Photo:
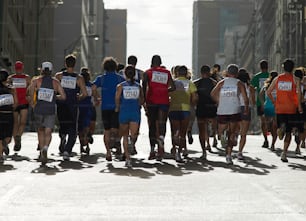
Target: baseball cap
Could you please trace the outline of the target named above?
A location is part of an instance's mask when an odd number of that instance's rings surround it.
[[[227,72],[230,74],[237,75],[239,70],[239,69],[238,65],[234,64],[229,64],[227,67]]]
[[[19,61],[16,61],[15,64],[15,70],[18,71],[23,70],[23,62]]]
[[[49,69],[47,70],[52,71],[53,66],[51,62],[43,62],[42,65],[42,70],[44,70]]]

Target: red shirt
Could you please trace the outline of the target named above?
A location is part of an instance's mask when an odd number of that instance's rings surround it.
[[[16,90],[16,92],[18,100],[18,105],[21,105],[28,104],[28,102],[26,98],[27,86],[27,75],[23,74],[13,74],[11,78],[13,86]]]
[[[146,96],[146,102],[149,104],[162,104],[169,105],[169,101],[168,86],[169,80],[171,77],[170,71],[164,68],[160,67],[154,67],[146,71],[148,78],[148,88]]]

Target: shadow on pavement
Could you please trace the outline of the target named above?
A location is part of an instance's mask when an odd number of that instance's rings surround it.
[[[292,168],[293,170],[297,170],[306,171],[306,165],[304,165],[296,163],[289,163],[288,167]]]
[[[136,177],[143,179],[148,179],[154,176],[155,176],[155,174],[147,171],[145,170],[139,169],[135,169],[135,167],[131,168],[116,168],[110,163],[107,164],[107,169],[104,169],[99,172],[102,173],[113,173],[113,174],[121,176]]]
[[[3,173],[7,171],[13,170],[17,169],[12,165],[10,164],[6,164],[6,162],[2,163],[4,164],[0,164],[0,173]]]
[[[16,153],[15,154],[8,156],[7,159],[10,159],[17,162],[24,161],[31,161],[31,159],[30,158],[25,156],[19,155]]]
[[[41,166],[31,171],[31,173],[38,174],[53,175],[57,175],[55,174],[63,172],[67,171],[67,170],[59,168],[56,166],[40,165]]]
[[[81,155],[80,160],[80,161],[90,164],[96,164],[98,163],[98,159],[100,158],[104,158],[105,160],[105,154],[99,153],[100,154],[85,155]]]
[[[93,167],[92,165],[88,165],[83,163],[79,161],[75,161],[69,160],[71,161],[60,161],[62,162],[58,165],[63,169],[67,169],[65,170],[71,169],[78,170],[91,168]]]

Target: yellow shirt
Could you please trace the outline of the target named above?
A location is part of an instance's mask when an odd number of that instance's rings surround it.
[[[196,92],[196,87],[193,82],[184,77],[179,77],[174,80],[174,81],[176,88],[176,90],[170,93],[170,106],[169,111],[190,111],[191,94]]]

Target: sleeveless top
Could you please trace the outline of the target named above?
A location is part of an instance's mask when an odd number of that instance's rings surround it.
[[[245,83],[244,83],[246,91],[247,96],[249,99],[250,101],[250,87]],[[245,106],[243,97],[241,93],[239,95],[240,104],[241,106]],[[250,107],[250,104],[249,105]]]
[[[140,106],[139,102],[140,90],[140,86],[138,82],[134,82],[133,84],[129,81],[125,81],[121,83],[122,87],[122,92],[120,100],[120,113],[129,112],[134,112],[138,114],[140,113]]]
[[[21,105],[28,104],[28,102],[26,98],[27,86],[27,79],[26,81],[27,76],[24,74],[14,74],[11,79],[12,79],[12,84],[15,89],[16,89],[16,92],[18,100],[18,105]]]
[[[239,80],[235,78],[230,78],[228,77],[224,79],[224,83],[222,87],[221,88],[219,96],[219,102],[217,110],[217,114],[220,115],[231,115],[240,113],[241,111],[239,96],[240,91],[239,93],[238,84]]]
[[[78,105],[77,94],[78,94],[80,90],[77,84],[77,78],[78,74],[76,73],[71,73],[63,72],[62,74],[61,85],[63,88],[66,94],[66,100],[62,101],[58,101],[58,103],[64,103],[70,105],[74,105],[74,106]]]
[[[6,111],[10,112],[14,110],[13,109],[14,99],[10,89],[2,85],[0,85],[0,111]]]
[[[265,95],[264,110],[264,115],[268,117],[274,117],[275,115],[275,109],[274,105],[269,97],[268,97],[266,92],[265,91]],[[273,90],[272,93],[273,98],[276,100],[276,90]],[[265,90],[267,89],[266,87]]]
[[[85,82],[86,89],[87,93],[87,96],[83,99],[80,101],[79,102],[79,106],[90,107],[92,106],[92,100],[91,102],[92,94],[92,87],[93,83],[89,82]]]
[[[213,100],[210,94],[212,90],[215,86],[215,84],[212,78],[202,78],[197,80],[193,83],[195,84],[197,88],[197,92],[199,100],[197,106],[200,107],[204,105],[206,106],[211,105],[211,106],[215,106],[216,104]]]
[[[148,88],[146,96],[146,102],[149,104],[156,104],[169,105],[168,83],[171,77],[171,73],[167,69],[160,67],[155,67],[146,71],[148,78]]]
[[[36,95],[37,101],[37,102],[34,108],[34,113],[40,115],[54,115],[56,110],[56,94],[53,87],[53,78],[50,76],[45,76],[42,78],[42,82],[40,87],[37,91],[37,97]]]
[[[298,101],[297,96],[296,85],[292,74],[282,74],[278,76],[276,83],[276,95],[275,110],[277,114],[293,114],[297,113]]]

